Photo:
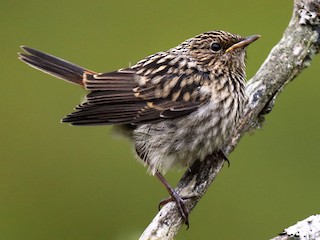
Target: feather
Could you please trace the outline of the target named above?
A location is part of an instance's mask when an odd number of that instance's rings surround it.
[[[22,49],[27,53],[19,53],[20,59],[33,67],[65,80],[82,85],[91,92],[86,96],[86,101],[82,104],[77,106],[74,112],[66,116],[62,121],[70,123],[74,125],[129,124],[139,125],[145,123],[152,123],[181,117],[196,111],[199,107],[210,99],[210,95],[200,97],[200,88],[208,78],[205,75],[198,73],[195,68],[190,67],[188,71],[184,71],[187,63],[185,59],[181,59],[172,53],[166,52],[162,52],[153,55],[139,62],[135,65],[129,68],[120,69],[116,71],[103,73],[98,73],[88,70],[64,60],[28,47],[23,46]],[[182,65],[180,61],[184,61]]]

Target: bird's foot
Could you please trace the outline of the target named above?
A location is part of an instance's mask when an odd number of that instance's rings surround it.
[[[187,208],[184,201],[197,196],[184,197],[180,196],[177,192],[173,190],[171,193],[170,191],[171,197],[164,199],[160,201],[158,206],[159,208],[159,210],[166,204],[170,202],[175,202],[177,206],[179,212],[183,220],[187,227],[188,230],[189,226],[189,211]]]
[[[185,200],[187,200],[191,198],[197,197],[196,195],[192,196],[183,197],[181,196],[173,189],[159,172],[155,172],[157,173],[155,174],[164,185],[169,193],[170,195],[170,197],[160,201],[159,205],[159,209],[165,205],[166,204],[173,201],[176,203],[178,210],[184,222],[187,226],[187,230],[189,227],[189,211],[185,204]]]

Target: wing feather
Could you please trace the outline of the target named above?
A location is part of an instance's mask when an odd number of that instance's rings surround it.
[[[74,125],[126,124],[130,124],[137,125],[145,123],[152,123],[162,121],[166,119],[174,119],[192,113],[209,100],[210,96],[201,96],[200,88],[208,80],[207,75],[199,72],[194,69],[188,69],[187,74],[183,69],[177,70],[178,66],[177,61],[172,61],[174,56],[171,57],[162,53],[158,56],[154,55],[132,67],[118,70],[113,72],[96,74],[86,74],[84,80],[84,86],[91,91],[86,98],[86,102],[76,107],[75,111],[64,118],[62,122],[68,122]],[[173,65],[169,65],[171,61]]]

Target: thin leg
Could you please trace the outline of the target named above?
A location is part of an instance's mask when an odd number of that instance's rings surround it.
[[[187,226],[187,230],[189,227],[189,222],[188,215],[189,217],[189,212],[186,207],[184,203],[184,198],[180,197],[178,193],[173,189],[165,179],[161,173],[157,171],[155,174],[161,182],[165,187],[169,193],[171,197],[171,198],[165,200],[160,202],[159,206],[162,206],[167,203],[171,201],[175,201],[177,205],[179,213],[180,213],[184,221]]]
[[[160,202],[159,204],[159,208],[169,202],[174,201],[176,202],[178,210],[181,215],[182,219],[183,219],[185,224],[187,225],[187,230],[189,227],[189,219],[188,221],[189,212],[186,207],[184,203],[184,199],[187,199],[191,197],[186,197],[184,198],[179,196],[179,195],[168,183],[160,172],[156,171],[155,175],[157,176],[157,177],[165,187],[169,193],[171,197]],[[138,155],[141,159],[146,159],[146,157],[145,153],[136,148],[136,151]],[[149,162],[147,161],[146,161],[147,163]]]

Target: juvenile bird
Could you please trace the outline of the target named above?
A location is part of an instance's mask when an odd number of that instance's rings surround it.
[[[183,198],[179,196],[163,177],[164,173],[175,167],[187,167],[197,160],[203,160],[207,155],[215,153],[224,155],[221,148],[228,139],[242,116],[246,100],[245,91],[245,50],[248,45],[258,39],[259,35],[244,37],[223,31],[210,31],[198,35],[183,42],[179,45],[166,51],[156,53],[143,59],[133,66],[106,73],[98,73],[81,67],[56,57],[25,46],[21,48],[27,53],[19,53],[19,59],[33,67],[56,77],[82,86],[89,91],[85,101],[76,107],[74,112],[66,116],[62,121],[76,125],[117,125],[119,129],[133,140],[137,154],[152,175],[156,175],[165,186],[172,198],[177,204],[178,209],[184,221],[188,226],[188,211],[185,206]]]

